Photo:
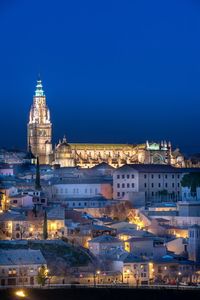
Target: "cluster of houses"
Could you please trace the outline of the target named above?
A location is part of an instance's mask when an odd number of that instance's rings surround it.
[[[26,161],[22,164],[1,164],[0,169],[0,286],[25,285],[39,285],[38,277],[42,268],[46,268],[45,282],[57,284],[71,283],[96,284],[109,284],[118,283],[139,285],[159,283],[166,284],[175,284],[182,282],[190,284],[200,282],[200,191],[198,187],[194,197],[189,186],[183,188],[181,183],[184,175],[190,173],[199,173],[199,169],[176,168],[169,165],[144,164],[138,165],[125,165],[117,169],[103,163],[90,169],[82,169],[78,167],[60,168],[56,166],[52,167],[47,165],[31,164]],[[69,267],[64,274],[54,274],[54,269],[49,269],[48,262],[42,250],[28,249],[20,246],[22,241],[33,241],[48,240],[55,241],[62,240],[66,243],[80,248],[90,259],[90,266],[77,266],[76,270]]]

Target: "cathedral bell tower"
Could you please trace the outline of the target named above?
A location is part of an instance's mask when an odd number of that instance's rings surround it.
[[[40,164],[50,164],[50,156],[52,152],[52,124],[50,120],[50,112],[46,104],[46,97],[43,90],[42,81],[39,79],[37,82],[35,94],[33,98],[33,103],[31,107],[29,116],[27,140],[28,146],[28,150],[30,149],[35,156],[40,158],[39,159]]]

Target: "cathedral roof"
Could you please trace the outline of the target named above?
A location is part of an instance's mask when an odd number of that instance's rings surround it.
[[[61,140],[57,146],[56,145],[56,150],[59,151],[64,152],[68,152],[70,151],[71,153],[71,148],[70,144],[68,144],[66,139],[64,135],[63,141],[62,139],[62,143]]]

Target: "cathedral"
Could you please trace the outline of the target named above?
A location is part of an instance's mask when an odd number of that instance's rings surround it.
[[[30,110],[27,132],[27,136],[28,150],[32,152],[34,156],[39,157],[40,164],[60,165],[62,167],[70,167],[79,166],[85,168],[90,168],[96,165],[104,162],[116,168],[126,164],[133,164],[137,163],[146,164],[169,164],[178,167],[184,167],[185,163],[183,155],[180,153],[179,149],[173,150],[170,142],[163,141],[159,143],[151,143],[147,142],[143,144],[102,144],[68,143],[66,137],[59,141],[55,148],[52,147],[52,126],[49,109],[47,106],[45,94],[43,90],[42,81],[38,79],[35,94],[33,98],[33,103]]]

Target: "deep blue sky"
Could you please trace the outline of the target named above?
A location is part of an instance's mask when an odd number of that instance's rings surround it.
[[[25,147],[26,139],[26,125],[38,72],[41,74],[54,127],[54,142],[65,133],[70,142],[124,142],[135,143],[150,140],[170,139],[175,146],[179,146],[185,153],[200,151],[199,127],[200,101],[200,5],[198,0],[169,0],[165,1],[133,0],[103,0],[99,1],[79,0],[0,0],[0,100],[1,106],[0,129],[0,146],[16,147]]]

